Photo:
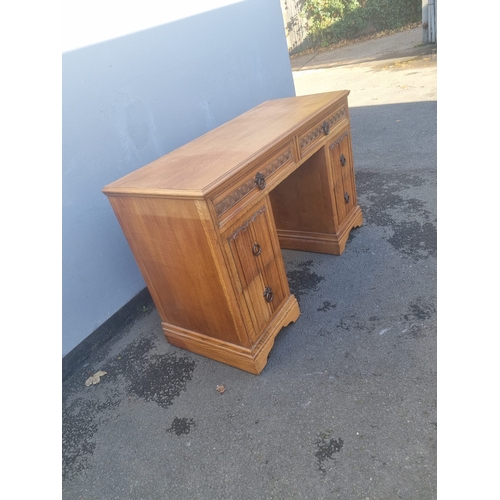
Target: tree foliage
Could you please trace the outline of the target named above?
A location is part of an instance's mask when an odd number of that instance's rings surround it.
[[[306,19],[308,32],[312,39],[314,45],[329,45],[344,40],[356,38],[366,33],[396,29],[421,20],[421,0],[305,0],[302,10],[302,14]]]

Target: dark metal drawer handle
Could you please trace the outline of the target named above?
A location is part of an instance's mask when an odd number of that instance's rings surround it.
[[[330,126],[328,122],[326,121],[322,124],[322,128],[325,135],[328,135]]]
[[[257,172],[255,176],[255,183],[257,184],[258,188],[262,190],[263,189],[266,187],[266,182],[265,178],[263,174],[259,172]]]
[[[252,248],[252,252],[254,256],[257,256],[261,254],[261,246],[257,243],[255,243]]]
[[[345,166],[346,162],[346,159],[344,155],[342,154],[341,153],[340,159],[341,165],[344,166]]]
[[[350,199],[350,197],[348,193],[346,192],[344,195],[344,197],[345,203],[349,203]]]
[[[266,287],[263,294],[264,297],[267,302],[271,302],[273,300],[274,296],[273,292],[271,287]]]

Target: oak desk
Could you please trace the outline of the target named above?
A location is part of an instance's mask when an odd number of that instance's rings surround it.
[[[362,212],[357,202],[351,146],[348,100],[349,90],[268,101],[107,186],[102,191],[107,195],[144,278],[161,318],[164,334],[171,344],[256,374],[262,372],[278,331],[300,316],[298,301],[290,292],[280,248],[336,254],[343,252],[350,230],[362,224]]]

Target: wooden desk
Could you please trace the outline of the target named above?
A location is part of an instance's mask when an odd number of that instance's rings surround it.
[[[327,93],[268,101],[109,185],[102,189],[108,198],[135,257],[161,318],[164,334],[171,344],[256,374],[263,370],[276,336],[281,329],[300,316],[297,299],[290,292],[280,248],[336,254],[343,252],[350,230],[362,224],[362,212],[357,202],[351,145],[347,90]]]

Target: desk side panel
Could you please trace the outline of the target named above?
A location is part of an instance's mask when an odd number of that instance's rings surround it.
[[[229,278],[225,274],[217,244],[208,232],[210,221],[204,220],[209,214],[202,201],[148,197],[109,196],[109,200],[132,251],[160,315],[162,322],[230,343],[245,346],[249,344],[231,286]]]

